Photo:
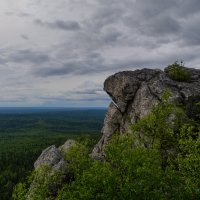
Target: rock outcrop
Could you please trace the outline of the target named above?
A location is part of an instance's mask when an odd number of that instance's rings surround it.
[[[67,140],[63,145],[58,148],[55,147],[55,145],[53,145],[45,149],[38,158],[34,164],[35,169],[37,170],[40,166],[47,165],[51,167],[53,171],[58,171],[62,172],[63,175],[67,174],[67,165],[62,155],[63,153],[66,154],[69,150],[72,145],[75,144],[75,141],[70,139],[71,140]]]
[[[187,107],[189,111],[194,110],[192,107],[194,104],[193,102],[200,99],[200,70],[196,69],[184,68],[190,73],[191,77],[189,82],[178,82],[170,79],[167,75],[168,67],[164,71],[156,69],[145,69],[133,71],[125,71],[117,73],[107,78],[104,83],[104,90],[109,94],[113,101],[109,107],[104,121],[104,125],[102,131],[102,137],[98,143],[94,148],[92,153],[92,157],[97,157],[103,154],[103,150],[105,146],[108,142],[114,133],[117,132],[122,134],[130,131],[130,125],[133,124],[146,115],[151,111],[153,105],[154,105],[161,101],[161,97],[163,93],[166,89],[170,89],[171,95],[170,100],[174,102],[183,103]]]
[[[71,147],[71,146],[75,144],[75,140],[70,139],[66,141],[63,145],[59,147],[59,150],[64,153],[67,153]]]
[[[66,141],[63,145],[58,148],[57,149],[55,145],[53,145],[45,149],[38,158],[34,164],[35,170],[37,171],[43,166],[48,166],[50,167],[50,171],[48,175],[50,177],[55,177],[54,175],[59,172],[60,176],[57,176],[59,180],[56,180],[59,182],[53,182],[48,185],[48,189],[50,193],[56,196],[60,186],[63,184],[61,184],[64,180],[66,183],[66,181],[70,182],[72,179],[72,174],[69,173],[67,168],[67,164],[63,157],[70,149],[75,143],[75,141],[70,139]],[[35,188],[37,189],[39,183],[37,181],[37,177],[35,181],[35,179],[33,179],[29,188],[29,190],[26,197],[27,200],[31,200],[36,199],[32,196],[34,196]],[[46,173],[45,171],[41,173]]]
[[[58,168],[57,165],[61,165],[59,163],[63,160],[60,152],[59,149],[56,148],[55,145],[53,145],[44,150],[34,164],[35,169],[38,169],[40,166],[45,165],[49,165],[49,166]]]

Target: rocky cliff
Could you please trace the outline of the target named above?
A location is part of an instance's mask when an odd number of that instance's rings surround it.
[[[106,145],[112,137],[114,133],[122,134],[125,133],[129,133],[131,125],[135,123],[140,119],[149,113],[154,105],[159,103],[162,99],[163,92],[169,90],[171,94],[170,99],[173,102],[181,104],[186,107],[187,114],[191,117],[195,117],[195,102],[200,102],[200,69],[184,68],[184,73],[189,74],[189,79],[181,82],[179,81],[172,80],[169,75],[169,68],[166,68],[164,71],[155,69],[145,69],[133,71],[125,71],[117,73],[107,78],[104,83],[104,90],[109,94],[112,99],[104,120],[104,125],[102,129],[102,136],[100,140],[96,145],[93,150],[91,157],[101,160],[104,156],[104,149]],[[59,171],[59,175],[56,179],[57,181],[50,182],[47,189],[55,198],[59,189],[64,183],[69,183],[73,180],[74,176],[69,170],[69,163],[63,158],[70,152],[69,150],[77,143],[73,140],[67,140],[65,144],[57,148],[53,145],[44,150],[37,160],[34,164],[35,168],[38,174],[42,166],[50,166],[51,170],[47,175],[53,180],[54,176],[56,176]],[[32,200],[34,195],[37,190],[39,184],[36,176],[31,183],[30,187],[26,196],[26,199]],[[165,160],[166,154],[176,155],[176,149],[170,147],[167,149],[162,149],[161,153],[163,154],[162,167],[165,167]]]
[[[190,80],[186,82],[181,82],[175,81],[169,78],[167,73],[169,69],[167,67],[164,71],[156,69],[145,69],[133,71],[125,71],[117,73],[107,78],[104,83],[104,89],[113,100],[110,104],[104,121],[104,125],[102,129],[102,137],[98,143],[93,149],[92,156],[95,157],[102,155],[104,147],[108,142],[114,133],[122,133],[129,132],[130,125],[133,124],[146,115],[151,111],[153,105],[154,105],[161,101],[161,97],[164,91],[167,89],[171,92],[171,101],[184,104],[188,110],[188,114],[191,114],[194,109],[194,101],[198,101],[200,98],[200,70],[196,69],[188,68],[184,68],[190,75]]]

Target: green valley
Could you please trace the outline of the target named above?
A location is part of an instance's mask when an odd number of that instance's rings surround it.
[[[33,168],[33,163],[44,149],[49,146],[54,144],[54,145],[58,146],[64,143],[69,138],[80,138],[83,136],[92,138],[96,141],[99,137],[105,113],[105,109],[83,109],[61,110],[61,109],[50,111],[47,109],[37,112],[23,113],[1,113],[0,116],[0,190],[0,200],[7,200],[11,198],[13,188],[16,183],[24,180]]]

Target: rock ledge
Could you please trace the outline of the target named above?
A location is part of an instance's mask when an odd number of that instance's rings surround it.
[[[200,99],[200,69],[185,68],[191,75],[191,82],[179,82],[172,80],[167,76],[167,72],[168,68],[163,71],[158,69],[146,69],[131,71],[125,71],[117,73],[107,78],[104,83],[104,89],[113,100],[110,105],[106,114],[102,131],[102,137],[98,143],[94,148],[92,153],[92,157],[97,157],[103,154],[103,150],[105,146],[108,142],[114,133],[117,132],[122,134],[130,131],[130,125],[133,124],[146,115],[151,111],[153,105],[157,104],[161,99],[163,92],[167,89],[169,89],[171,93],[171,101],[176,102],[182,103],[191,110],[192,102]]]

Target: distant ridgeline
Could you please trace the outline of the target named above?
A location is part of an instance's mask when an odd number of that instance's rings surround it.
[[[15,188],[13,195],[13,199],[28,199],[32,200],[41,199],[54,199],[58,200],[71,199],[80,199],[84,200],[95,199],[117,199],[121,200],[128,199],[165,199],[167,200],[172,199],[177,200],[200,199],[200,104],[200,70],[196,69],[186,68],[181,64],[176,62],[168,67],[163,71],[156,69],[145,69],[133,71],[126,71],[115,74],[106,79],[104,85],[104,90],[109,94],[113,101],[110,105],[106,114],[102,131],[102,137],[93,149],[92,145],[94,142],[84,138],[78,141],[69,140],[62,146],[58,148],[52,146],[44,150],[34,165],[35,170],[28,182],[18,184]]]

